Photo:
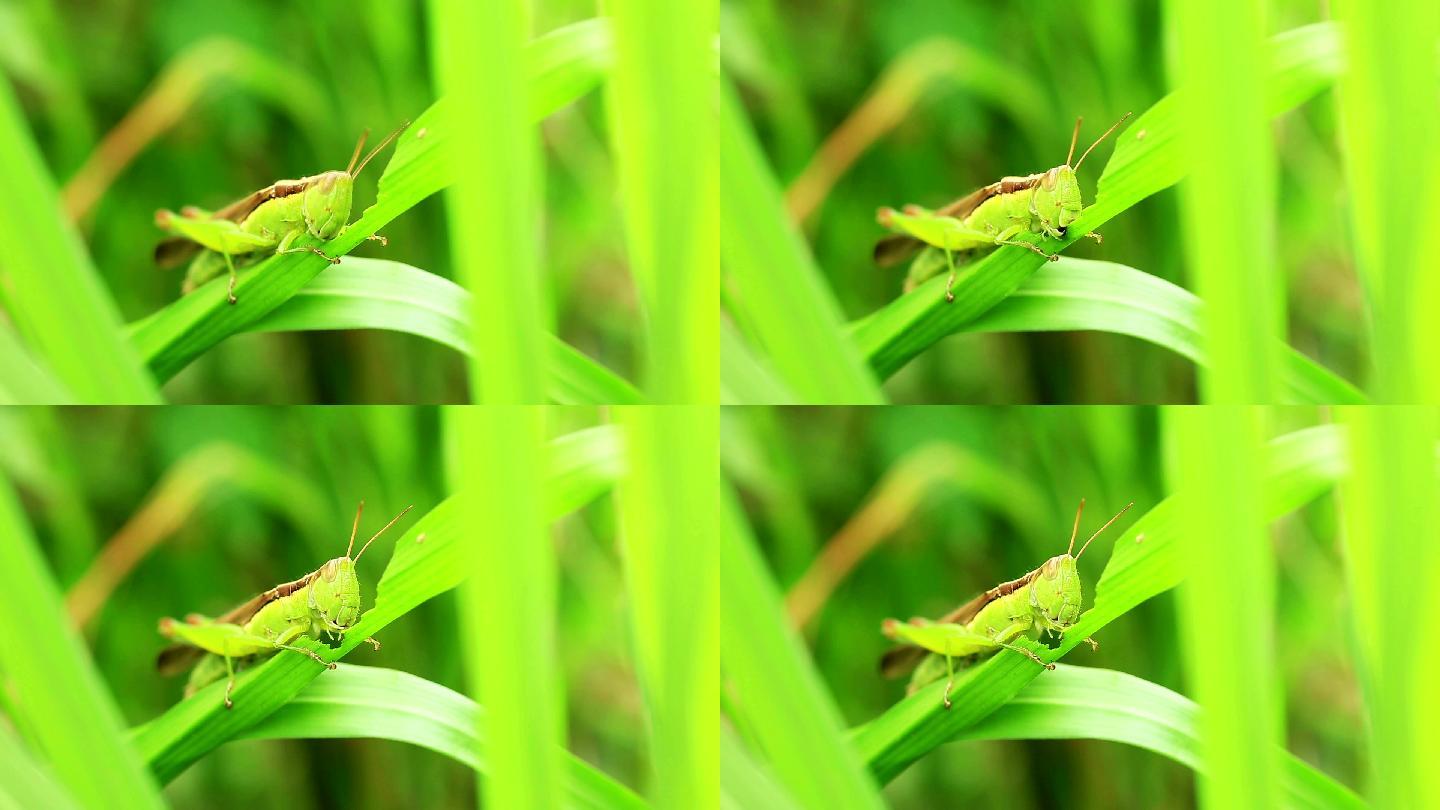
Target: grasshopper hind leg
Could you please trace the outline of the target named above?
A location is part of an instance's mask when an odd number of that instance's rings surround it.
[[[229,275],[229,280],[227,293],[228,303],[232,305],[236,304],[238,300],[234,293],[238,278],[236,270],[231,255],[227,253],[222,253]]]
[[[954,264],[952,251],[947,246],[944,250],[949,272],[947,279],[945,294],[947,303],[952,303],[955,299],[953,292],[953,285],[956,278],[956,269]]]
[[[224,695],[224,705],[227,710],[233,708],[233,702],[231,698],[231,694],[235,684],[235,671],[230,657],[225,655],[224,659],[228,676],[227,683]]]

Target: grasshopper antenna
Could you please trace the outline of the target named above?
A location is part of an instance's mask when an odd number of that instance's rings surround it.
[[[351,158],[347,165],[346,174],[352,174],[351,170],[354,166],[368,137],[369,130],[365,128],[362,132],[358,140]]]
[[[405,515],[414,506],[412,505],[407,507],[403,510],[370,538],[365,544],[355,558],[357,562],[371,543],[386,531]]]
[[[1067,557],[1070,553],[1078,533],[1078,527],[1085,504],[1085,499],[1082,497],[1076,513],[1069,546],[1067,548]],[[1078,131],[1078,121],[1077,123],[1077,133]],[[1073,147],[1073,139],[1072,141],[1072,149]]]
[[[1078,135],[1084,118],[1078,116],[1072,134],[1072,139],[1065,163],[1065,165],[1069,165],[1070,161],[1073,156],[1078,139]]]
[[[410,121],[406,120],[398,128],[388,135],[368,153],[353,172],[346,172],[351,174],[352,178],[358,175],[373,157],[386,147],[410,125]]]
[[[1076,560],[1082,555],[1090,543],[1097,537],[1107,528],[1133,506],[1133,502],[1131,502],[1097,530],[1085,543],[1078,554],[1076,554]]]
[[[352,532],[345,557],[350,557],[350,552],[353,547],[353,543],[355,539],[364,506],[363,498],[359,503],[352,527]]]
[[[1128,111],[1124,116],[1116,122],[1089,147],[1082,156],[1079,162],[1075,164],[1074,168],[1077,172],[1080,165],[1092,150],[1112,133],[1126,120],[1134,113]]]

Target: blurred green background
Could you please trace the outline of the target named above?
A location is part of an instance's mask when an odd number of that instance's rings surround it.
[[[1161,413],[1151,407],[992,408],[893,407],[885,408],[727,408],[722,426],[722,467],[738,492],[758,542],[827,689],[848,727],[866,724],[905,697],[905,682],[880,679],[877,659],[892,644],[879,631],[883,618],[937,617],[994,585],[1025,573],[1065,548],[1078,501],[1087,498],[1082,539],[1131,500],[1136,506],[1095,542],[1079,563],[1087,611],[1117,536],[1168,494]],[[1363,780],[1363,707],[1353,663],[1335,497],[1322,497],[1271,526],[1277,565],[1275,628],[1277,673],[1256,672],[1255,679],[1275,678],[1284,700],[1286,749],[1332,778],[1355,789]],[[1106,741],[953,742],[936,748],[887,786],[883,794],[894,807],[1187,807],[1195,804],[1193,771],[1152,752]],[[1174,590],[1141,605],[1098,633],[1099,652],[1080,644],[1064,663],[1118,670],[1187,695]],[[1273,436],[1329,420],[1313,408],[1270,409]]]
[[[900,295],[905,268],[881,270],[871,262],[872,245],[885,233],[874,221],[877,207],[915,203],[934,208],[1004,176],[1042,171],[1063,161],[1075,117],[1084,116],[1081,149],[1127,111],[1142,113],[1168,92],[1166,53],[1173,53],[1160,3],[1119,0],[1064,5],[1036,0],[998,4],[973,0],[926,0],[791,2],[736,0],[722,4],[723,59],[811,248],[847,319],[864,317]],[[950,336],[887,381],[885,391],[894,402],[1187,402],[1196,399],[1193,364],[1149,343],[1109,333],[1061,333]],[[1276,120],[1278,253],[1289,305],[1288,344],[1347,379],[1361,379],[1363,298],[1352,266],[1333,95],[1327,93]],[[1123,263],[1193,290],[1183,271],[1183,248],[1176,191],[1158,193],[1103,227],[1104,245],[1076,244],[1065,255]],[[1269,33],[1274,34],[1329,17],[1316,3],[1281,0],[1267,4]],[[1114,143],[1099,146],[1079,174],[1087,205]]]
[[[149,721],[180,700],[185,678],[163,679],[154,673],[154,657],[167,642],[156,632],[157,619],[193,611],[214,615],[273,585],[296,578],[343,552],[358,499],[367,501],[360,534],[367,537],[408,504],[416,506],[360,562],[363,608],[369,609],[396,537],[447,496],[439,409],[370,407],[289,409],[208,407],[152,409],[0,409],[0,473],[12,478],[57,581],[87,616],[83,632],[106,685],[129,726]],[[559,569],[557,637],[567,710],[568,749],[624,785],[644,785],[647,762],[643,705],[634,674],[612,498],[601,498],[553,524]],[[231,742],[202,759],[167,787],[164,795],[177,807],[475,807],[475,772],[439,754],[391,741],[352,740]],[[383,650],[358,652],[348,663],[399,669],[463,692],[453,590],[417,608],[379,634]],[[595,409],[555,407],[549,410],[548,427],[557,436],[600,423]],[[113,575],[113,589],[98,582],[97,571]]]
[[[137,321],[178,298],[182,271],[157,271],[151,255],[162,234],[152,222],[155,209],[193,205],[214,209],[277,180],[344,167],[360,132],[368,127],[375,140],[434,103],[424,4],[400,2],[247,3],[236,0],[116,0],[80,4],[7,0],[0,3],[0,69],[15,88],[52,174],[61,185],[99,272],[127,322]],[[622,233],[601,94],[593,93],[541,123],[545,152],[544,266],[560,339],[623,376],[634,379],[636,302],[624,268]],[[355,330],[330,333],[245,334],[228,339],[165,386],[165,395],[172,402],[452,402],[466,399],[463,358],[450,349],[407,334]],[[432,197],[384,228],[389,247],[368,243],[355,254],[398,260],[453,279],[440,201]],[[595,15],[595,4],[586,0],[548,0],[532,9],[537,35]],[[352,220],[374,200],[375,184],[389,158],[388,149],[357,181]],[[133,116],[115,153],[96,151],[102,139],[127,116]],[[121,151],[135,158],[122,166],[114,159]]]

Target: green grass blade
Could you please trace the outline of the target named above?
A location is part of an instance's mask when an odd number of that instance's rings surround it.
[[[1379,408],[1345,408],[1340,415],[1352,434],[1351,449],[1354,471],[1344,488],[1343,535],[1349,589],[1354,609],[1354,637],[1368,724],[1370,773],[1368,791],[1376,807],[1425,807],[1440,804],[1440,778],[1434,768],[1439,751],[1433,725],[1440,712],[1440,696],[1434,688],[1433,676],[1440,654],[1434,644],[1419,643],[1394,616],[1430,616],[1437,608],[1436,590],[1426,581],[1436,565],[1440,521],[1434,448],[1440,435],[1440,416],[1434,408],[1394,406]]]
[[[622,200],[630,265],[645,308],[645,387],[651,400],[664,403],[717,403],[719,398],[719,206],[716,194],[718,169],[715,110],[718,10],[717,0],[678,3],[665,0],[616,0],[602,4],[615,29],[616,63],[607,86],[608,117]]]
[[[1189,278],[1207,307],[1207,347],[1211,359],[1200,385],[1203,401],[1230,404],[1270,403],[1279,400],[1285,290],[1276,263],[1274,237],[1275,159],[1265,100],[1267,77],[1265,70],[1264,6],[1247,0],[1185,0],[1168,5],[1177,39],[1174,84],[1179,87],[1180,146],[1189,170],[1179,189]],[[1209,806],[1226,806],[1228,796]]]
[[[0,592],[0,625],[8,629],[0,635],[0,672],[4,672],[10,709],[17,714],[16,725],[30,733],[32,746],[45,758],[52,772],[83,807],[159,808],[163,806],[157,787],[123,734],[122,718],[88,656],[84,645],[67,620],[61,594],[42,558],[9,479],[0,474]]]
[[[13,808],[54,808],[58,810],[77,810],[80,806],[59,784],[43,764],[34,760],[11,729],[5,725],[0,725],[0,807]]]
[[[468,575],[460,588],[459,613],[463,635],[462,654],[469,691],[488,710],[488,724],[495,739],[491,769],[480,782],[487,806],[557,808],[560,762],[558,751],[564,739],[564,712],[558,672],[556,626],[556,560],[543,510],[543,438],[547,411],[545,407],[492,405],[484,407],[451,407],[445,415],[461,478],[454,485],[461,498],[461,523],[469,536],[464,560]]]
[[[1347,29],[1347,52],[1350,69],[1342,81],[1338,101],[1356,260],[1371,306],[1376,400],[1391,403],[1440,402],[1440,372],[1433,358],[1439,331],[1433,315],[1440,298],[1428,236],[1440,212],[1434,189],[1440,180],[1440,111],[1436,104],[1436,44],[1440,39],[1440,6],[1430,0],[1397,0],[1380,4],[1347,0],[1335,4],[1340,19]]]
[[[1027,684],[1010,702],[954,737],[958,740],[1096,739],[1123,743],[1152,751],[1197,771],[1204,769],[1200,743],[1201,710],[1197,704],[1166,688],[1122,672],[1060,664],[1056,670]],[[1281,758],[1284,799],[1278,806],[1293,808],[1361,810],[1367,806],[1353,791],[1277,746],[1273,751]]]
[[[523,45],[530,27],[529,4],[515,2],[473,3],[462,0],[434,0],[430,3],[433,74],[437,85],[449,99],[452,127],[472,140],[471,148],[454,151],[449,168],[454,180],[444,195],[450,250],[458,281],[472,292],[472,338],[479,353],[471,356],[469,380],[472,401],[511,404],[544,403],[545,371],[543,337],[552,318],[539,249],[539,212],[543,192],[538,131],[528,117],[530,88],[525,76],[512,68],[524,59]]]
[[[1177,471],[1178,506],[1184,520],[1183,555],[1187,560],[1187,580],[1179,589],[1183,656],[1190,690],[1204,710],[1202,741],[1205,765],[1198,791],[1204,806],[1220,809],[1248,804],[1277,806],[1280,795],[1280,763],[1275,753],[1282,741],[1282,704],[1276,679],[1256,674],[1274,672],[1275,561],[1267,530],[1259,459],[1262,412],[1250,406],[1217,405],[1166,410],[1176,452],[1168,467]]]
[[[344,664],[335,671],[308,684],[293,700],[239,735],[240,739],[374,738],[401,741],[433,750],[484,774],[491,766],[496,735],[489,733],[486,710],[462,694],[403,671]],[[647,805],[629,789],[581,759],[561,749],[557,751],[564,759],[564,807],[597,810],[639,810]]]
[[[1129,335],[1172,350],[1203,367],[1208,362],[1202,332],[1204,305],[1194,294],[1165,280],[1136,269],[1113,263],[1065,258],[1041,267],[1002,302],[961,329],[965,332],[1052,331],[1092,330]],[[1362,404],[1366,398],[1352,384],[1288,346],[1282,348],[1283,402],[1325,404]]]
[[[889,377],[929,346],[955,332],[1002,301],[1041,266],[1044,260],[1024,248],[1003,247],[963,268],[956,278],[954,303],[945,303],[943,274],[852,325],[853,340],[881,379]],[[1175,93],[1159,101],[1117,136],[1116,148],[1099,181],[1094,201],[1071,227],[1065,241],[1048,240],[1041,245],[1053,253],[1147,197],[1178,182],[1189,171],[1178,140],[1182,124]],[[1316,24],[1277,35],[1269,44],[1269,67],[1265,74],[1266,108],[1272,116],[1292,109],[1333,84],[1343,67],[1339,33],[1334,24]]]
[[[76,400],[46,369],[37,362],[7,323],[0,321],[0,405],[25,404],[74,404]]]
[[[237,305],[226,304],[224,279],[201,288],[132,326],[132,342],[157,378],[166,381],[201,354],[289,300],[329,265],[311,253],[273,257],[240,274]],[[455,152],[468,148],[470,134],[456,130],[448,103],[443,99],[430,107],[397,140],[395,151],[380,180],[376,201],[338,237],[324,246],[333,255],[345,254],[393,219],[449,184]],[[607,25],[594,19],[559,29],[532,41],[525,52],[532,84],[528,93],[532,120],[538,120],[576,100],[599,82],[613,54]],[[297,241],[297,245],[319,245],[307,236]]]
[[[1003,652],[958,675],[952,695],[954,707],[947,711],[941,705],[942,682],[923,688],[856,732],[854,743],[880,782],[889,782],[908,765],[1013,698],[1022,687],[1044,671],[1020,654]],[[1030,648],[1046,660],[1057,660],[1110,622],[1146,600],[1178,585],[1185,578],[1187,559],[1182,545],[1188,537],[1184,516],[1172,497],[1156,505],[1113,541],[1112,555],[1096,587],[1094,605],[1055,649],[1032,644]],[[1270,519],[1286,514],[1331,489],[1347,472],[1343,431],[1321,426],[1289,434],[1270,441],[1263,466],[1266,500],[1265,513]],[[1142,544],[1133,541],[1139,534],[1145,535]]]
[[[192,763],[286,703],[326,670],[304,655],[279,655],[247,672],[241,673],[234,691],[235,708],[227,711],[220,700],[224,684],[216,684],[177,704],[155,720],[133,731],[134,741],[158,779],[167,783]],[[436,506],[393,543],[394,554],[377,586],[376,602],[336,649],[313,644],[314,651],[328,660],[340,660],[364,640],[425,601],[459,585],[468,571],[470,534],[463,528],[460,497],[456,495]],[[545,515],[552,520],[571,512],[611,488],[622,468],[620,443],[614,428],[599,428],[577,432],[550,442],[546,472]],[[426,537],[422,544],[415,541],[422,532]]]
[[[619,491],[620,521],[624,565],[638,671],[647,710],[654,776],[653,796],[656,806],[682,808],[711,805],[719,791],[719,576],[717,570],[719,415],[714,406],[625,407],[617,413],[625,432],[629,471]]]
[[[470,292],[447,279],[403,263],[354,257],[339,265],[328,267],[282,305],[246,327],[247,331],[263,332],[360,329],[380,329],[422,336],[466,354],[472,353]],[[563,404],[629,404],[641,402],[641,394],[627,381],[553,335],[545,335],[547,367],[546,394],[552,401]]]
[[[788,220],[778,188],[730,85],[721,90],[720,120],[722,168],[719,194],[723,213],[721,250],[725,271],[727,308],[787,386],[808,403],[869,404],[884,402],[876,381],[843,333],[840,307],[830,294],[805,245]]]
[[[801,806],[792,799],[765,768],[751,757],[734,731],[729,728],[722,730],[720,742],[721,793],[720,807],[726,810],[743,810],[762,807],[774,810],[800,810]]]
[[[749,741],[759,757],[769,764],[774,776],[801,806],[835,808],[882,808],[879,792],[841,731],[841,718],[796,634],[790,629],[783,605],[733,495],[722,495],[720,572],[722,593],[721,652],[728,705],[733,722],[750,735]]]
[[[766,403],[772,405],[786,405],[799,403],[798,399],[753,352],[731,322],[723,322],[721,326],[721,351],[720,368],[722,404]]]
[[[50,370],[81,401],[100,404],[149,404],[161,402],[156,386],[125,339],[120,316],[72,225],[62,218],[58,192],[33,141],[8,81],[0,83],[0,189],[0,243],[6,245],[0,262],[0,299],[19,333]]]

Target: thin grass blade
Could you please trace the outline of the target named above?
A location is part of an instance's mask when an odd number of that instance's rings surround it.
[[[841,730],[841,719],[796,633],[789,626],[783,604],[733,494],[722,495],[720,572],[722,593],[721,654],[725,674],[728,712],[736,726],[746,732],[750,748],[769,765],[774,777],[802,807],[879,808],[884,806],[875,784]]]
[[[722,237],[721,249],[727,287],[726,304],[744,334],[765,357],[785,384],[808,403],[871,404],[884,402],[877,383],[841,327],[842,313],[786,213],[780,191],[751,132],[733,87],[722,88],[720,112]]]
[[[5,245],[0,265],[0,301],[31,350],[43,360],[48,370],[81,401],[99,404],[153,404],[161,401],[156,385],[125,338],[119,314],[73,227],[62,217],[58,192],[32,139],[8,80],[0,83],[0,189],[0,242]]]
[[[68,622],[61,595],[41,555],[9,479],[0,474],[0,593],[0,625],[8,629],[0,635],[0,671],[5,672],[9,707],[18,714],[16,725],[31,735],[30,743],[41,753],[52,773],[83,807],[158,808],[165,806],[154,781],[146,772],[142,760],[124,738],[122,718],[88,656],[84,644]]]
[[[616,0],[602,4],[614,25],[617,59],[607,89],[611,143],[617,165],[631,268],[645,307],[645,387],[651,400],[666,403],[716,403],[719,398],[719,244],[718,163],[715,113],[718,6],[717,0],[695,0],[679,3],[668,0]]]
[[[654,789],[650,791],[657,807],[682,808],[712,805],[719,792],[719,619],[718,526],[719,414],[714,406],[625,407],[617,413],[625,432],[629,472],[619,491],[624,565],[638,669],[647,710]]]
[[[1429,616],[1440,607],[1436,589],[1424,584],[1408,588],[1414,571],[1424,580],[1440,560],[1440,521],[1435,448],[1440,435],[1440,413],[1429,407],[1344,408],[1340,416],[1352,434],[1351,451],[1353,472],[1343,489],[1343,530],[1348,583],[1354,608],[1356,651],[1368,715],[1370,773],[1368,791],[1376,807],[1422,807],[1440,804],[1440,777],[1433,766],[1439,753],[1434,727],[1440,716],[1440,701],[1431,676],[1440,662],[1440,650],[1433,644],[1419,642],[1395,616]]]
[[[1282,701],[1275,678],[1256,674],[1274,672],[1275,565],[1263,506],[1264,475],[1260,458],[1261,410],[1247,406],[1213,405],[1168,409],[1168,427],[1176,432],[1177,455],[1168,466],[1178,471],[1177,497],[1185,528],[1184,544],[1188,575],[1180,590],[1180,618],[1188,686],[1204,713],[1201,738],[1204,764],[1199,793],[1205,807],[1224,808],[1252,802],[1260,806],[1277,806],[1282,791],[1280,762]]]
[[[453,483],[461,498],[461,523],[467,535],[466,577],[459,594],[463,657],[470,694],[488,710],[487,726],[494,739],[490,770],[480,782],[487,803],[499,807],[558,808],[564,721],[556,651],[556,560],[543,510],[544,406],[449,407],[446,423],[458,453],[460,480]]]

